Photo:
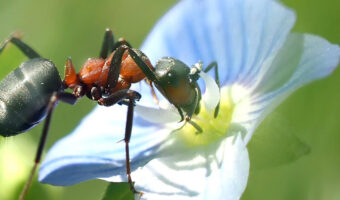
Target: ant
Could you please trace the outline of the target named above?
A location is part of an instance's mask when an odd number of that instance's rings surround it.
[[[118,104],[127,106],[127,117],[124,137],[126,158],[126,171],[129,184],[132,192],[142,194],[135,189],[132,181],[131,174],[129,152],[129,142],[131,137],[135,102],[141,99],[139,92],[129,89],[132,83],[136,83],[145,79],[151,87],[153,95],[157,100],[152,82],[168,101],[176,107],[181,117],[181,121],[185,120],[191,124],[200,132],[202,131],[200,127],[190,120],[193,114],[199,112],[199,102],[201,98],[201,92],[197,82],[199,74],[202,70],[202,63],[197,63],[191,69],[182,62],[174,58],[168,57],[160,59],[154,67],[144,53],[137,49],[132,48],[130,44],[122,38],[115,42],[111,29],[106,29],[99,58],[89,58],[77,74],[70,58],[67,59],[65,67],[65,77],[62,81],[53,62],[42,57],[29,46],[14,35],[10,36],[0,47],[0,54],[9,42],[13,43],[29,58],[2,80],[0,84],[0,134],[5,137],[16,135],[27,131],[45,119],[44,125],[31,172],[27,182],[18,200],[24,199],[39,163],[48,133],[51,118],[54,108],[59,101],[74,105],[78,99],[85,95],[93,101],[97,101],[99,105],[108,106]],[[217,63],[213,62],[203,71],[206,72],[215,67],[215,77],[219,87]],[[72,93],[66,92],[68,88],[74,91]],[[219,105],[215,110],[216,117]]]

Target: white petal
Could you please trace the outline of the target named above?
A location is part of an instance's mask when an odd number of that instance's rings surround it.
[[[205,92],[202,97],[203,102],[204,102],[207,109],[208,110],[210,111],[215,109],[215,108],[219,102],[220,98],[220,92],[219,88],[216,83],[216,82],[212,77],[207,74],[203,72],[200,72],[200,75],[204,81],[206,86]]]
[[[196,199],[233,200],[239,199],[246,186],[249,170],[249,160],[247,151],[241,137],[236,135],[225,139],[224,140],[206,147],[194,148],[186,148],[177,143],[172,147],[177,153],[171,151],[167,154],[151,161],[145,166],[139,169],[132,174],[137,188],[145,193],[143,199],[153,200],[160,199],[164,200],[171,199],[187,200]]]
[[[322,78],[330,74],[334,69],[339,61],[339,46],[331,44],[322,38],[316,36],[305,34],[292,33],[289,36],[284,46],[283,46],[271,65],[267,68],[262,68],[259,77],[260,82],[255,90],[256,93],[261,94],[269,93],[278,90],[282,87],[286,87],[286,89],[296,89],[300,86],[316,79]]]
[[[140,105],[136,105],[135,111],[140,114],[140,117],[150,122],[155,123],[162,123],[179,122],[181,119],[179,113],[171,109],[167,109],[157,108],[148,107]]]
[[[270,64],[271,65],[263,67],[259,74],[259,81],[251,94],[242,99],[235,108],[233,116],[233,122],[241,124],[247,128],[249,133],[245,139],[246,144],[250,139],[255,129],[258,125],[265,117],[269,113],[279,104],[294,91],[304,85],[310,82],[324,77],[330,74],[335,69],[338,64],[340,55],[340,49],[338,45],[334,45],[322,38],[316,36],[304,34],[291,34],[285,44]]]
[[[243,141],[241,134],[237,134],[235,137],[231,137],[227,139],[224,149],[225,153],[223,161],[219,173],[212,173],[216,176],[213,178],[209,178],[209,182],[207,183],[206,194],[204,199],[208,199],[239,200],[246,187],[249,173],[249,161],[248,152]],[[217,187],[219,184],[220,188]]]
[[[87,180],[102,177],[109,177],[115,175],[121,175],[126,178],[125,165],[125,142],[119,142],[124,138],[126,118],[126,106],[121,106],[117,105],[113,107],[98,107],[82,121],[80,126],[70,135],[57,142],[50,150],[46,156],[39,170],[39,180],[54,185],[69,185],[81,182]],[[132,169],[144,164],[153,158],[154,154],[168,136],[171,130],[162,128],[158,125],[147,122],[141,119],[136,114],[130,144],[130,154]]]

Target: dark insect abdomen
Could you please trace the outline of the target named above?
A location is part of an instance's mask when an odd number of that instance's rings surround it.
[[[36,125],[45,117],[47,105],[53,92],[61,89],[62,82],[58,72],[54,64],[49,60],[41,58],[37,58],[26,61],[1,81],[0,86],[0,134],[3,136],[12,136],[26,131]]]

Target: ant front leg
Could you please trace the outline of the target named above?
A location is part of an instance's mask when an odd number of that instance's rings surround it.
[[[36,155],[34,160],[34,164],[31,170],[30,176],[29,177],[25,185],[25,186],[20,195],[19,200],[23,200],[24,199],[29,188],[31,184],[37,167],[40,162],[42,153],[45,145],[48,133],[51,117],[55,106],[58,101],[62,101],[64,102],[72,105],[76,103],[77,98],[73,95],[69,93],[61,92],[54,92],[51,97],[49,102],[47,106],[47,114],[43,128],[42,134],[40,138],[39,145],[37,149]]]
[[[156,94],[153,84],[150,80],[146,79],[145,78],[145,82],[150,86],[151,93],[153,97],[154,101],[158,106],[159,104],[159,100]]]
[[[30,46],[20,40],[17,36],[13,35],[10,36],[10,37],[3,42],[0,46],[0,55],[1,53],[7,45],[10,42],[14,44],[21,50],[24,55],[31,59],[34,58],[39,58],[40,56],[37,52],[33,50]]]
[[[219,89],[220,87],[220,83],[219,79],[218,66],[217,62],[213,62],[209,64],[205,70],[204,68],[204,72],[206,73],[208,72],[213,68],[214,68],[215,80],[218,87]],[[215,109],[214,116],[216,118],[218,114],[220,105],[220,102],[219,102],[216,107]]]
[[[136,52],[135,52],[130,48],[128,49],[129,53],[137,65],[143,72],[149,81],[153,82],[157,85],[161,85],[160,81],[158,79],[155,74],[142,59],[138,56]]]

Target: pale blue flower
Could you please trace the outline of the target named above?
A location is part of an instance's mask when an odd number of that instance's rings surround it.
[[[162,56],[172,56],[190,65],[202,61],[206,65],[214,61],[218,62],[221,85],[221,108],[218,118],[212,118],[213,110],[203,108],[199,115],[193,118],[203,129],[203,133],[197,135],[190,124],[175,132],[173,127],[176,123],[156,123],[170,118],[160,116],[161,112],[150,109],[146,113],[146,106],[157,107],[152,98],[149,88],[144,84],[135,87],[143,96],[137,107],[130,146],[131,162],[133,170],[132,177],[135,182],[137,190],[144,192],[143,198],[160,200],[173,199],[239,199],[245,189],[249,172],[249,160],[246,145],[251,138],[254,131],[265,116],[295,90],[311,81],[325,77],[333,71],[339,62],[340,48],[319,37],[309,34],[289,33],[295,21],[295,13],[274,0],[183,0],[171,9],[157,24],[149,35],[141,48],[154,64]],[[99,106],[84,119],[75,131],[55,144],[49,152],[40,168],[39,181],[54,185],[72,185],[89,179],[102,178],[112,181],[126,181],[124,143],[115,143],[124,137],[126,107],[117,105],[109,108]],[[213,86],[207,83],[208,89]]]

